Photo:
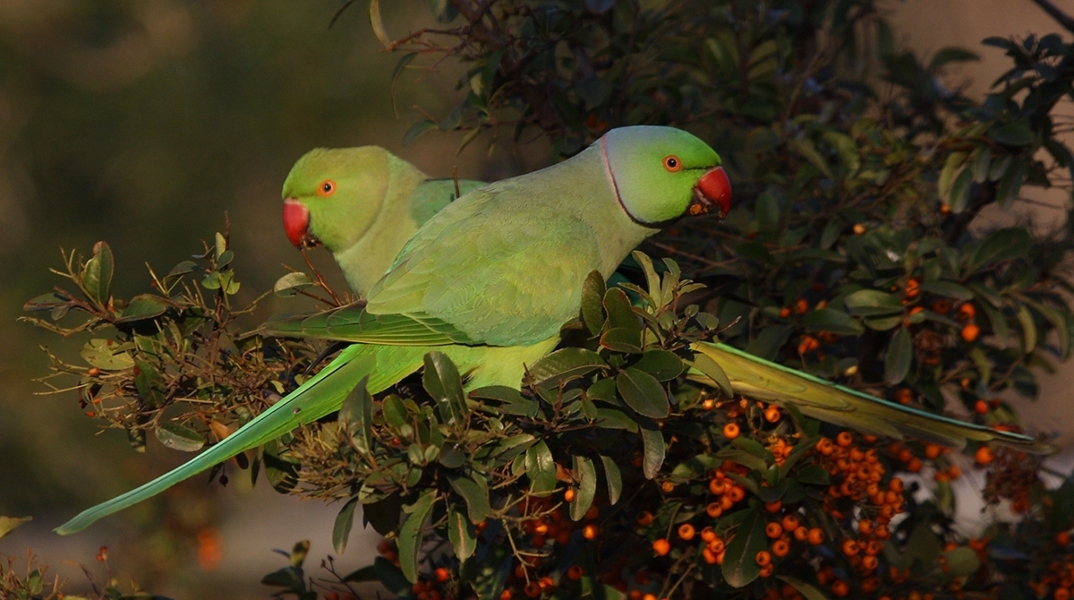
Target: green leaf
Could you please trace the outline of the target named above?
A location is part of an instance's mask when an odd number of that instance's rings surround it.
[[[664,461],[666,452],[666,444],[662,434],[656,423],[647,419],[639,420],[640,432],[643,443],[643,460],[642,464],[643,474],[647,479],[653,479],[658,473]]]
[[[597,335],[603,330],[605,319],[602,301],[606,291],[606,285],[603,277],[599,271],[593,270],[587,277],[583,285],[581,314],[583,321],[591,335]]]
[[[580,521],[585,515],[594,501],[597,485],[597,476],[595,466],[592,460],[585,456],[575,455],[573,459],[573,474],[577,482],[575,499],[569,505],[570,518],[575,521]]]
[[[470,392],[469,397],[476,399],[494,400],[501,403],[494,408],[500,412],[506,414],[530,417],[536,416],[539,407],[536,401],[525,397],[516,389],[505,386],[487,386]]]
[[[634,328],[620,327],[614,327],[604,332],[600,339],[601,346],[615,352],[628,353],[640,353],[642,350],[641,334],[640,330]]]
[[[905,379],[909,371],[913,356],[913,345],[909,331],[904,327],[896,331],[889,342],[884,362],[885,376],[885,382],[889,385],[896,385]]]
[[[1026,146],[1032,144],[1036,139],[1036,135],[1027,120],[1021,119],[1003,124],[997,124],[990,128],[988,132],[991,138],[1002,144],[1013,146]]]
[[[343,505],[334,522],[332,537],[333,547],[336,553],[340,555],[344,554],[353,524],[354,518],[355,510],[358,505],[358,497],[352,497]]]
[[[437,123],[429,119],[424,119],[413,124],[406,132],[403,139],[403,145],[408,145],[425,132],[432,130],[437,129]]]
[[[436,403],[442,422],[461,427],[469,414],[469,410],[466,404],[461,378],[455,365],[444,353],[433,351],[426,354],[424,358],[423,387]]]
[[[641,333],[642,327],[639,317],[633,311],[629,298],[623,290],[618,288],[611,288],[605,293],[603,304],[608,317],[607,328],[624,328]]]
[[[981,244],[973,254],[968,263],[968,267],[972,270],[977,270],[1003,261],[1019,259],[1025,257],[1032,246],[1033,241],[1031,236],[1025,229],[1018,227],[1012,227],[998,230],[991,233]]]
[[[844,302],[850,312],[855,315],[866,316],[886,315],[903,312],[904,308],[899,297],[893,294],[873,289],[862,289],[851,293],[844,298]]]
[[[859,322],[849,315],[841,311],[829,307],[809,312],[802,320],[803,327],[810,331],[824,331],[842,335],[861,335],[864,331],[864,327]]]
[[[387,48],[391,45],[391,39],[386,30],[380,11],[380,0],[370,0],[369,9],[369,19],[376,38]]]
[[[657,379],[645,372],[633,367],[627,367],[616,376],[616,387],[619,394],[627,405],[641,415],[653,418],[662,418],[667,417],[670,411],[670,404],[665,390]]]
[[[975,551],[967,546],[959,546],[944,553],[946,557],[949,570],[946,574],[952,577],[967,577],[977,572],[981,565],[981,563]]]
[[[393,394],[385,398],[381,404],[381,410],[387,424],[397,431],[407,424],[407,411],[401,399]]]
[[[134,369],[136,389],[140,398],[147,406],[155,408],[163,406],[165,400],[165,396],[162,390],[162,377],[154,366],[146,361],[136,360]]]
[[[304,272],[292,272],[279,278],[275,283],[273,289],[274,294],[281,297],[289,297],[294,296],[300,291],[314,285],[314,282]]]
[[[976,53],[962,48],[954,47],[944,47],[935,54],[930,61],[928,67],[928,72],[934,72],[951,62],[961,62],[978,61],[979,57]]]
[[[608,365],[599,354],[588,349],[575,347],[567,347],[555,351],[545,356],[529,367],[529,374],[532,382],[536,385],[544,387],[555,387],[564,381],[585,375],[599,369],[606,369]]]
[[[638,431],[638,423],[625,412],[617,409],[605,407],[598,407],[595,421],[595,425],[602,428],[611,429],[624,430],[634,432]]]
[[[527,476],[531,482],[531,491],[538,494],[552,491],[556,485],[556,468],[552,454],[546,442],[542,440],[527,450],[525,462]]]
[[[952,212],[956,214],[962,213],[966,208],[969,200],[971,185],[973,178],[971,169],[965,167],[955,179],[951,187],[950,195],[947,199],[948,204]]]
[[[23,304],[23,311],[50,311],[65,305],[68,301],[54,293],[47,293],[35,297]]]
[[[993,334],[992,341],[999,348],[1004,349],[1007,347],[1010,337],[1010,330],[1006,318],[1000,310],[994,307],[990,303],[984,302],[979,305],[990,321]]]
[[[963,163],[968,153],[959,151],[950,153],[945,161],[944,168],[941,170],[938,181],[938,191],[941,197],[949,196],[951,184],[958,169]]]
[[[475,524],[485,520],[492,513],[487,486],[467,477],[450,477],[449,482],[455,492],[462,496],[467,506],[470,521]]]
[[[1020,160],[1015,160],[1011,166],[1000,180],[996,192],[996,198],[1001,208],[1007,208],[1019,197],[1021,189],[1026,179],[1026,163]]]
[[[32,517],[25,517],[19,518],[4,516],[0,516],[0,539],[2,539],[12,531],[23,524],[32,520]]]
[[[393,493],[376,502],[363,503],[362,510],[363,526],[371,524],[375,531],[383,536],[387,535],[397,528],[402,507],[399,495]]]
[[[741,522],[735,535],[727,545],[725,552],[725,559],[721,567],[721,571],[727,583],[736,588],[741,588],[753,582],[760,574],[760,569],[755,560],[756,554],[767,547],[767,538],[765,534],[766,519],[756,507],[748,509],[746,515]]]
[[[461,562],[473,556],[477,546],[477,536],[475,526],[454,506],[450,506],[448,514],[448,537],[455,551],[455,555]]]
[[[679,356],[672,352],[660,349],[646,350],[640,360],[632,366],[651,375],[659,381],[669,381],[681,374],[685,368],[683,361]]]
[[[828,179],[834,178],[829,167],[824,159],[816,149],[812,141],[807,138],[793,138],[786,141],[788,145],[825,175]]]
[[[373,400],[367,389],[369,375],[365,375],[361,380],[352,390],[345,399],[340,409],[338,418],[360,452],[365,453],[370,453],[372,449],[373,434],[372,429],[372,414]]]
[[[612,458],[604,455],[599,455],[604,468],[608,492],[608,501],[610,505],[615,505],[620,497],[622,492],[622,480],[620,471],[618,466]]]
[[[116,321],[120,323],[127,323],[154,318],[165,313],[171,304],[165,299],[154,294],[143,294],[133,297],[129,304],[122,310],[122,316]]]
[[[698,352],[694,354],[693,360],[688,363],[692,368],[700,372],[711,380],[726,396],[731,397],[735,395],[729,379],[723,369],[711,358],[705,354]]]
[[[1022,346],[1023,353],[1028,354],[1034,351],[1037,345],[1038,336],[1037,331],[1037,327],[1031,314],[1026,306],[1020,304],[1016,313],[1016,317],[1022,330],[1023,348]]]
[[[91,300],[101,307],[106,307],[110,294],[110,290],[114,269],[114,259],[110,248],[106,242],[100,241],[93,246],[93,256],[87,261],[82,274],[82,285],[86,290]]]
[[[165,446],[172,449],[185,452],[194,452],[204,447],[206,441],[202,435],[192,429],[186,427],[175,423],[162,423],[155,431],[156,438]]]
[[[933,294],[965,301],[974,298],[973,292],[964,286],[955,282],[943,280],[930,280],[925,282],[920,285],[921,291]]]
[[[397,541],[400,566],[403,576],[411,583],[418,581],[418,552],[423,542],[425,525],[434,503],[437,493],[437,489],[427,489],[412,505],[403,507],[404,512],[409,514],[400,528]]]
[[[832,130],[823,132],[823,139],[835,149],[840,159],[847,169],[849,175],[853,176],[861,168],[861,154],[856,144],[850,137],[843,133]]]
[[[408,597],[411,593],[412,587],[412,583],[405,577],[403,572],[390,561],[381,556],[377,556],[374,561],[374,568],[377,576],[377,580],[392,594],[399,597]]]

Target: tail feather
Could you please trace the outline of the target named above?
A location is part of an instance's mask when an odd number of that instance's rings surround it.
[[[366,375],[371,376],[368,385],[371,394],[381,391],[419,368],[424,350],[419,348],[394,348],[358,345],[352,345],[343,350],[339,356],[307,382],[223,440],[177,468],[139,487],[84,511],[55,530],[59,535],[67,535],[80,531],[101,518],[138,503],[163,491],[174,485],[242,452],[259,446],[286,433],[303,424],[311,422],[337,410],[355,385]],[[384,352],[387,348],[394,352]]]
[[[894,403],[757,357],[727,345],[700,342],[694,345],[692,349],[710,357],[724,370],[734,391],[748,397],[782,405],[793,404],[804,414],[828,422],[868,433],[901,439],[907,436],[958,448],[964,447],[968,440],[1003,444],[1026,452],[1044,454],[1054,452],[1054,446],[1026,435],[1004,431],[931,413]],[[693,371],[688,376],[700,382],[711,383],[703,374]]]

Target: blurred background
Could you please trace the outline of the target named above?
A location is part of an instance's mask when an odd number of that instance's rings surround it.
[[[287,242],[280,223],[280,186],[294,160],[315,146],[382,145],[435,176],[496,179],[544,166],[550,153],[539,142],[521,147],[498,142],[490,154],[487,135],[459,154],[456,134],[428,133],[404,148],[402,136],[423,110],[441,116],[454,98],[458,68],[446,63],[437,72],[410,70],[399,76],[392,103],[391,75],[399,56],[382,52],[366,18],[366,2],[357,2],[328,27],[341,2],[122,0],[5,0],[0,3],[0,282],[0,480],[0,516],[34,516],[34,520],[0,541],[0,555],[21,556],[30,545],[50,570],[68,579],[69,594],[86,586],[78,562],[101,580],[108,578],[105,565],[95,560],[101,546],[108,546],[108,569],[125,585],[132,575],[148,591],[178,598],[208,597],[265,598],[273,590],[258,583],[262,575],[286,565],[286,559],[271,552],[305,538],[313,541],[307,572],[318,577],[317,563],[331,551],[331,527],[338,508],[279,495],[263,484],[251,491],[246,477],[234,475],[227,490],[197,477],[163,495],[66,539],[49,531],[79,510],[151,478],[187,458],[151,441],[146,455],[132,452],[122,431],[100,431],[78,408],[75,394],[35,395],[46,388],[32,379],[48,374],[44,343],[61,355],[73,355],[81,343],[57,344],[57,337],[16,322],[23,302],[62,282],[47,270],[62,265],[60,248],[88,253],[95,240],[107,240],[116,255],[115,295],[129,296],[149,289],[144,262],[163,272],[195,252],[230,220],[236,269],[247,301],[284,274],[283,264],[302,266],[301,256]],[[954,45],[977,51],[983,59],[952,74],[949,85],[967,84],[970,95],[980,97],[1007,65],[1000,50],[979,45],[983,37],[1050,33],[1057,27],[1028,0],[914,0],[887,4],[900,44],[924,54]],[[1040,429],[1059,429],[1068,443],[1074,433],[1074,418],[1062,423],[1071,369],[1043,382],[1042,400],[1022,413]],[[431,23],[426,2],[382,2],[387,30],[396,37]],[[354,535],[345,556],[336,559],[342,574],[368,563],[375,552],[376,537]],[[1066,214],[1039,204],[1032,218],[1052,227]],[[260,317],[293,306],[271,298],[261,306]],[[325,274],[336,274],[326,253],[318,252]],[[1061,207],[1069,198],[1040,197],[1041,202]]]

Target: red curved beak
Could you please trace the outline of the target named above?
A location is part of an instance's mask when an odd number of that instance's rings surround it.
[[[714,207],[718,210],[718,214],[722,219],[730,211],[732,194],[730,181],[724,170],[720,166],[706,172],[699,181],[695,189],[695,198],[688,210],[689,214],[696,215],[708,213]]]
[[[283,213],[283,217],[284,227],[288,238],[294,246],[301,248],[308,231],[309,219],[309,211],[305,206],[296,200],[289,198],[284,200]]]

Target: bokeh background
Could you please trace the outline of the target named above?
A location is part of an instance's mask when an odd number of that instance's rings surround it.
[[[84,564],[100,581],[109,575],[95,558],[101,546],[108,546],[108,569],[125,585],[132,575],[148,591],[178,598],[266,598],[273,590],[257,583],[263,575],[287,563],[270,549],[286,549],[299,539],[312,540],[308,573],[318,576],[316,564],[331,551],[331,526],[338,508],[276,494],[263,482],[254,489],[236,472],[226,490],[196,477],[155,500],[121,513],[72,538],[60,538],[48,532],[75,512],[159,474],[186,458],[151,441],[146,455],[132,452],[122,431],[102,432],[80,413],[75,394],[37,395],[46,388],[32,379],[48,374],[44,343],[60,355],[74,356],[79,345],[16,322],[23,302],[61,282],[47,270],[62,265],[60,248],[88,253],[95,240],[107,240],[116,255],[115,294],[126,297],[147,290],[146,262],[162,272],[195,252],[230,220],[236,271],[246,300],[271,286],[287,264],[301,266],[302,258],[287,242],[280,225],[280,186],[293,160],[315,146],[383,145],[433,175],[494,179],[531,170],[548,162],[548,149],[537,142],[519,147],[486,135],[458,154],[458,135],[430,132],[404,148],[402,135],[423,110],[441,116],[456,96],[457,65],[443,64],[435,71],[406,70],[392,92],[391,75],[399,56],[382,52],[366,18],[366,2],[358,1],[329,28],[340,0],[289,1],[281,0],[1,0],[0,5],[0,282],[0,490],[0,516],[34,516],[34,520],[0,541],[0,554],[22,556],[28,546],[76,591],[87,581],[74,562]],[[967,85],[971,96],[981,96],[1007,65],[999,50],[979,45],[982,38],[1058,31],[1053,22],[1028,0],[909,0],[887,4],[900,44],[924,55],[954,44],[976,51],[983,59],[950,74],[949,85]],[[1073,369],[1043,379],[1042,400],[1022,410],[1028,421],[1044,430],[1058,429],[1067,446],[1074,440],[1074,411],[1067,406]],[[431,23],[426,1],[397,0],[382,3],[387,30],[397,36]],[[1044,194],[1027,217],[1045,229],[1061,224],[1069,197]],[[346,554],[336,560],[342,573],[368,563],[375,551],[376,537],[354,535]],[[295,307],[273,298],[261,305],[261,316]],[[329,257],[320,252],[325,274],[334,274]],[[988,518],[968,508],[967,519]],[[1073,12],[1074,1],[1055,2]]]

